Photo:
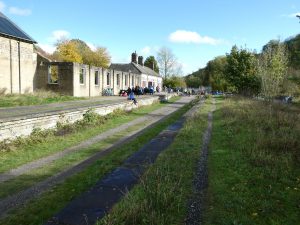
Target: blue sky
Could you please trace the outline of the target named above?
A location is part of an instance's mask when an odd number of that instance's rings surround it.
[[[156,55],[157,50],[163,46],[170,47],[183,66],[183,70],[185,74],[195,71],[201,67],[205,66],[207,62],[217,56],[227,54],[234,44],[254,50],[260,51],[262,46],[272,39],[285,39],[300,33],[300,22],[295,16],[300,13],[300,0],[290,0],[211,0],[207,1],[197,0],[154,0],[150,1],[132,0],[53,0],[49,1],[41,0],[0,0],[0,10],[32,37],[46,50],[51,51],[56,40],[62,36],[69,38],[78,38],[86,42],[91,46],[102,46],[107,48],[111,55],[113,63],[125,63],[129,61],[131,53],[136,50],[138,54],[143,56]]]

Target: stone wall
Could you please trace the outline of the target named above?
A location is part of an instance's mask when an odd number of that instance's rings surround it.
[[[12,140],[20,136],[27,136],[31,134],[34,129],[48,129],[55,128],[58,122],[65,123],[72,123],[83,118],[83,114],[91,108],[85,107],[87,108],[77,109],[74,111],[71,110],[67,111],[63,111],[44,114],[32,115],[25,117],[16,118],[12,119],[7,119],[3,120],[0,124],[0,141],[4,141],[6,139]],[[106,115],[112,112],[117,109],[121,109],[127,111],[129,111],[136,107],[131,100],[126,102],[96,107],[91,107],[100,115]],[[158,95],[153,97],[139,100],[138,106],[149,105],[159,100]]]
[[[37,56],[33,48],[33,44],[28,43],[6,38],[4,37],[0,37],[0,93],[25,93],[33,91],[33,79],[35,74],[37,62]]]

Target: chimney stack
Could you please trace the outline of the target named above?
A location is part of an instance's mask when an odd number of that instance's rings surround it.
[[[137,63],[137,55],[136,50],[133,54],[132,52],[131,62],[133,63]]]
[[[142,66],[144,66],[143,57],[144,56],[139,56],[138,59],[138,64]]]

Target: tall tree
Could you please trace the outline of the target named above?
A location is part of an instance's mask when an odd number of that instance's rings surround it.
[[[110,57],[108,52],[106,48],[101,47],[97,47],[95,51],[91,50],[91,49],[84,41],[77,39],[74,39],[70,40],[62,40],[58,42],[56,52],[54,53],[54,57],[58,60],[76,62],[82,63],[94,66],[102,67],[106,68],[109,66],[110,62]],[[70,51],[72,52],[66,52],[66,50]]]
[[[254,53],[242,48],[240,50],[237,46],[233,46],[230,53],[226,55],[227,63],[225,71],[225,77],[227,81],[238,93],[249,96],[258,93],[260,88],[260,84],[259,79],[257,75],[257,61],[256,57]]]
[[[176,76],[172,75],[174,76],[169,77],[166,79],[164,79],[164,86],[166,86],[170,88],[179,88],[186,87],[186,83],[184,78],[180,76]]]
[[[110,64],[111,57],[108,52],[106,48],[102,47],[97,47],[95,52],[96,58],[95,65],[106,68],[108,68]]]
[[[75,62],[82,63],[83,61],[82,57],[75,44],[71,42],[66,40],[63,40],[57,43],[56,51],[53,54],[53,58],[54,58],[59,61],[71,62]]]
[[[154,56],[150,56],[148,57],[147,57],[144,63],[144,67],[145,66],[153,70],[158,73],[159,73],[159,69],[158,64]]]
[[[229,86],[225,78],[225,71],[227,64],[227,60],[226,56],[219,56],[212,60],[207,63],[205,70],[206,76],[208,80],[209,81],[207,81],[212,88],[212,90],[220,90],[224,91],[228,90]]]
[[[157,56],[157,62],[158,60],[160,74],[165,78],[163,79],[167,79],[169,76],[174,75],[174,71],[175,71],[178,65],[177,64],[177,60],[171,49],[170,49],[166,47],[163,47],[158,51]]]
[[[262,53],[260,56],[259,65],[259,72],[261,79],[261,90],[266,99],[270,100],[281,93],[283,89],[283,85],[286,78],[287,78],[288,58],[286,46],[278,40],[271,40],[268,44],[264,46]]]

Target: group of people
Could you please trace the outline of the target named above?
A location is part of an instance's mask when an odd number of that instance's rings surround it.
[[[143,88],[139,86],[135,86],[137,87],[135,87],[130,88],[129,86],[127,90],[120,90],[119,95],[120,96],[124,97],[128,97],[128,100],[133,100],[133,102],[136,106],[137,102],[137,99],[136,101],[135,95],[141,95],[148,94],[152,95],[156,92],[160,92],[160,89],[158,85],[154,90],[154,87],[152,86],[147,87]]]

